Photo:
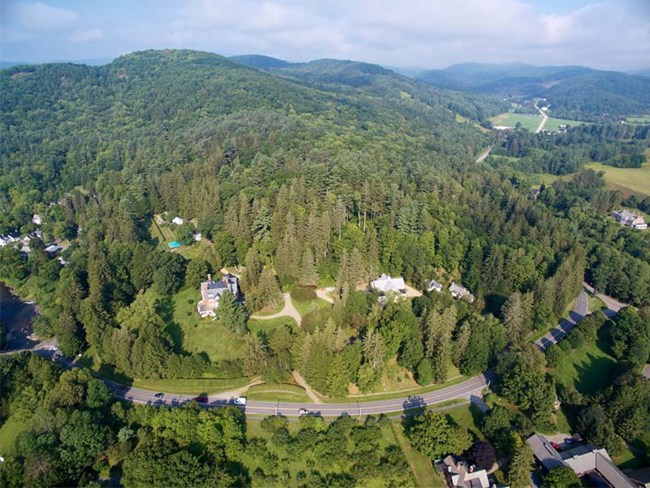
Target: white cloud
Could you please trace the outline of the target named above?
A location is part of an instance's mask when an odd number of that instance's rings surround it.
[[[42,2],[34,2],[32,3],[25,3],[17,5],[15,14],[20,25],[28,30],[37,31],[60,31],[75,25],[80,18],[79,14],[73,11],[58,7],[51,6]]]

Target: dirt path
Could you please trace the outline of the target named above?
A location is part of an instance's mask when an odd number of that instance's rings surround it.
[[[482,163],[489,155],[491,151],[492,147],[490,146],[482,152],[476,160],[475,162],[478,163]]]
[[[422,292],[408,285],[405,285],[406,291],[406,296],[409,297],[418,297],[422,296]]]
[[[296,309],[293,304],[289,293],[284,293],[283,296],[284,304],[284,308],[280,312],[270,315],[251,315],[251,318],[258,320],[269,320],[285,316],[289,316],[295,320],[299,326],[302,318]]]
[[[308,384],[297,371],[293,371],[293,377],[297,384],[302,387],[305,391],[308,397],[316,404],[321,404],[323,403],[320,399],[314,392]]]
[[[329,295],[326,289],[316,289],[316,293],[317,297],[329,303],[334,303],[334,302],[333,298]]]
[[[535,133],[539,133],[543,130],[546,123],[547,123],[548,117],[545,112],[540,109],[536,104],[535,107],[539,112],[542,116],[543,118],[539,125],[535,131]]]

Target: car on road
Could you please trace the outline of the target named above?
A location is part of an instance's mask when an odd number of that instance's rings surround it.
[[[310,413],[310,411],[308,409],[302,408],[300,409],[299,410],[299,415],[306,415]]]
[[[239,397],[235,399],[233,403],[236,405],[241,406],[245,406],[247,402],[247,401],[246,397]]]
[[[162,398],[164,395],[164,393],[160,392],[158,394],[157,392],[154,396],[157,398]]]
[[[209,397],[201,395],[203,396],[197,396],[195,399],[196,402],[201,403],[208,403],[208,398]]]

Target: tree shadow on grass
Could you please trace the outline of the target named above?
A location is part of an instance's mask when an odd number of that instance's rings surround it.
[[[598,357],[592,354],[587,354],[587,364],[577,364],[574,366],[577,374],[576,389],[584,394],[593,394],[609,385],[611,380],[617,363],[608,357]]]

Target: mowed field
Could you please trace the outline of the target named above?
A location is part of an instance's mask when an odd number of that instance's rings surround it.
[[[493,125],[498,126],[514,127],[519,122],[523,128],[533,132],[537,129],[542,120],[541,115],[518,114],[513,112],[506,112],[508,113],[503,113],[490,118]]]
[[[634,194],[646,196],[650,196],[650,163],[648,163],[648,157],[646,157],[646,163],[639,168],[618,168],[598,163],[590,163],[585,167],[598,171],[603,171],[605,174],[605,179],[612,188],[622,191],[624,195],[628,196]]]

